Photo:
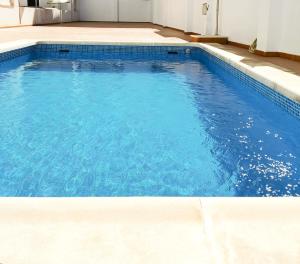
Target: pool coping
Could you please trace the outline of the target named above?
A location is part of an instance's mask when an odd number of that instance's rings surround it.
[[[218,58],[230,65],[259,82],[290,99],[300,104],[300,77],[289,72],[282,70],[277,67],[257,66],[253,67],[242,62],[244,57],[237,55],[205,43],[180,43],[138,42],[113,42],[91,41],[53,41],[49,40],[45,41],[33,40],[23,40],[21,41],[8,42],[0,44],[0,53],[6,52],[37,45],[40,44],[48,44],[93,45],[107,45],[124,46],[128,45],[141,46],[169,46],[198,47]]]
[[[1,250],[0,261],[4,263],[23,263],[24,259],[33,264],[44,263],[56,263],[58,257],[61,263],[92,263],[96,262],[111,263],[191,263],[298,263],[300,239],[300,213],[298,209],[300,204],[300,198],[166,198],[133,197],[129,198],[0,198],[0,231],[4,238],[0,243]]]

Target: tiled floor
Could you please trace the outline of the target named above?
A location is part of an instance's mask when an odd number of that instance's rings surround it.
[[[300,199],[257,199],[221,198],[217,199],[203,198],[152,198],[49,199],[30,199],[0,198],[0,263],[7,264],[74,263],[131,263],[169,263],[188,264],[199,263],[262,264],[300,263]],[[147,24],[83,23],[68,24],[38,27],[27,27],[0,29],[0,47],[14,41],[19,42],[25,39],[40,40],[61,40],[125,42],[185,43],[188,39],[184,33]],[[251,55],[245,50],[230,46],[210,44],[220,51],[228,52],[229,56],[252,67],[256,67],[271,75],[281,75],[288,80],[300,77],[300,63],[277,58],[267,58]]]

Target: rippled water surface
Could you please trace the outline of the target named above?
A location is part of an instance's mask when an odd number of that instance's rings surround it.
[[[205,63],[190,58],[163,60],[146,59],[100,60],[34,59],[24,58],[3,64],[0,69],[0,196],[279,196],[300,194],[300,121],[245,85],[215,69],[208,68]]]

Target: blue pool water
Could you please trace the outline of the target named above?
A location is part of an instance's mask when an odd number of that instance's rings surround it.
[[[244,83],[192,53],[182,56],[171,54],[164,56],[155,56],[124,54],[119,57],[97,57],[97,54],[72,56],[48,52],[34,52],[0,64],[0,196],[290,196],[300,195],[300,121]]]

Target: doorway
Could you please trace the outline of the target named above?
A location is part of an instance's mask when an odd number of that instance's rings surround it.
[[[92,21],[115,22],[152,22],[152,0],[79,0],[79,4],[80,18],[81,21]]]

